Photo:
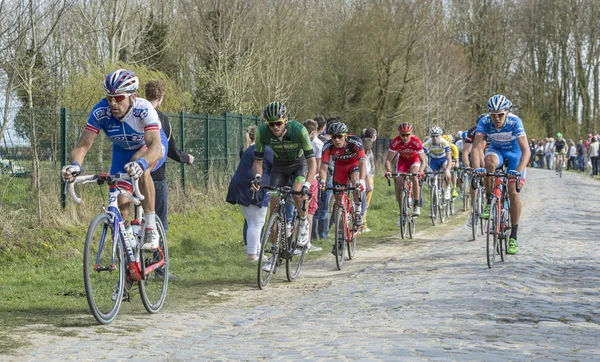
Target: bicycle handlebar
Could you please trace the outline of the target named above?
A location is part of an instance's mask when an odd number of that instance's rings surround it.
[[[102,174],[78,176],[71,182],[67,182],[68,192],[76,204],[81,204],[82,200],[76,194],[74,188],[74,184],[78,183],[82,184],[96,182],[94,183],[102,184],[106,182],[110,185],[114,185],[119,180],[128,181],[132,181],[134,196],[128,193],[122,194],[136,205],[138,205],[146,198],[141,193],[139,189],[139,179],[133,179],[126,173],[118,173],[114,175],[106,174]]]
[[[496,171],[496,172],[489,173],[491,172],[486,172],[485,176],[494,177],[503,177],[509,179],[508,176],[509,176],[508,172],[504,171],[505,172],[500,172]],[[520,192],[521,186],[520,182],[521,178],[520,175],[515,177],[516,183],[516,191],[519,192]]]
[[[419,173],[391,173],[391,177],[398,178],[396,177],[406,176],[411,177],[415,176],[419,177]],[[391,182],[390,178],[387,178],[388,187],[389,186],[391,186]]]
[[[265,188],[263,189],[268,190],[275,191],[284,194],[299,195],[303,196],[304,195],[308,195],[308,199],[302,201],[302,211],[305,212],[306,210],[306,204],[308,200],[309,199],[312,198],[312,194],[309,192],[308,194],[304,194],[300,191],[298,191],[292,190],[290,186],[279,187],[273,186],[265,185],[260,187]]]

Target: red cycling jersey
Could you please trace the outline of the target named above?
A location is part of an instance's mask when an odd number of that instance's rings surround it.
[[[339,185],[347,185],[351,173],[358,171],[358,161],[365,158],[365,152],[361,140],[357,136],[349,135],[344,147],[340,148],[335,147],[332,140],[328,140],[323,147],[323,152],[321,160],[322,164],[329,164],[333,159],[334,165],[333,183]]]
[[[395,137],[392,141],[390,147],[390,151],[398,153],[397,170],[398,173],[408,173],[413,165],[420,166],[420,161],[418,153],[424,153],[422,144],[419,138],[413,134],[407,143],[403,142],[400,136]]]

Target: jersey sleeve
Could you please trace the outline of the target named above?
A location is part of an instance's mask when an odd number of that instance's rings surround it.
[[[417,153],[422,153],[424,152],[423,145],[421,141],[418,137],[414,136],[413,135],[413,140],[414,140]]]
[[[477,125],[475,132],[475,134],[481,133],[482,134],[486,134],[487,132],[486,127],[489,122],[489,116],[485,116],[480,119]]]
[[[443,142],[442,145],[444,149],[444,153],[450,153],[451,151],[450,145],[449,142],[444,139],[443,138]]]
[[[136,109],[134,109],[134,115],[140,118],[144,126],[144,131],[160,130],[162,127],[160,120],[156,111],[154,107],[147,100],[143,99],[138,99],[136,103]]]
[[[363,160],[367,157],[364,151],[364,147],[361,139],[355,136],[351,136],[348,138],[348,142],[350,142],[353,146],[356,153],[356,156],[358,160]]]
[[[103,99],[95,105],[90,113],[85,129],[98,135],[101,129],[102,130],[107,122],[111,116],[109,106],[107,100]]]
[[[324,164],[328,164],[330,163],[331,153],[331,149],[333,145],[332,141],[330,140],[328,140],[324,145],[323,147],[321,159],[321,163]]]
[[[515,122],[515,126],[513,129],[513,135],[518,138],[526,135],[524,127],[522,121],[519,117],[514,117],[516,118]]]
[[[263,142],[261,139],[261,133],[262,125],[255,133],[255,143],[254,156],[255,160],[263,160],[264,158],[264,153],[265,147]]]
[[[421,144],[421,148],[424,153],[426,154],[430,151],[429,150],[431,143],[431,139],[430,139],[425,142],[426,143]],[[417,143],[416,141],[415,143]],[[416,151],[418,151],[417,149]]]

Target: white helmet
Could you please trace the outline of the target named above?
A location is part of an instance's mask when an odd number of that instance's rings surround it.
[[[455,139],[459,140],[462,139],[462,133],[463,133],[462,131],[458,131],[456,134]]]

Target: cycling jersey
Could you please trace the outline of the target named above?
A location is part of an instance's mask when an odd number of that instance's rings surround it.
[[[434,144],[432,139],[430,138],[422,145],[424,152],[429,155],[430,159],[435,159],[446,158],[446,153],[451,151],[449,142],[441,137],[441,142],[438,144]]]
[[[464,141],[465,144],[472,144],[474,141],[475,136],[477,127],[477,125],[469,129],[467,133],[467,136]],[[487,135],[484,134],[483,136],[486,143],[488,142]]]
[[[391,143],[389,151],[397,153],[398,157],[396,170],[400,173],[408,173],[413,166],[420,166],[420,159],[418,155],[419,153],[423,153],[423,146],[419,138],[412,134],[407,143],[403,142],[400,136],[394,138]]]
[[[262,160],[264,157],[264,146],[267,145],[274,151],[274,159],[281,161],[293,161],[301,159],[306,159],[314,157],[314,152],[312,147],[307,129],[299,122],[291,120],[286,122],[286,129],[281,138],[276,137],[272,132],[267,123],[262,124],[258,129],[255,136],[255,143],[256,145],[254,154],[256,160]]]
[[[458,147],[454,144],[450,143],[450,147],[451,157],[452,160],[457,160],[459,157],[459,151]]]
[[[566,141],[563,139],[557,139],[555,143],[555,147],[556,153],[566,153],[567,150],[566,145]]]
[[[333,140],[328,140],[323,147],[323,152],[321,160],[323,164],[329,165],[331,160],[335,162],[333,178],[334,184],[343,185],[348,184],[349,177],[353,172],[357,172],[359,160],[365,160],[366,157],[360,137],[352,135],[347,136],[346,145],[341,148],[336,148],[333,143]]]

